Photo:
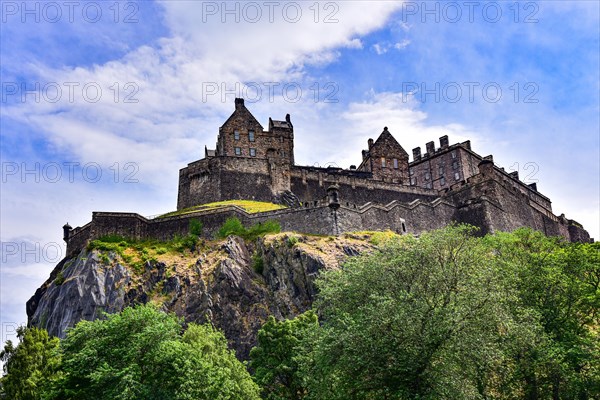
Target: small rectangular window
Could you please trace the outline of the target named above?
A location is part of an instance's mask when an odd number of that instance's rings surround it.
[[[409,175],[412,175],[410,176],[414,175],[414,168],[410,168],[409,171]]]
[[[417,178],[413,176],[413,177],[410,178],[410,181],[412,186],[416,186],[417,184]]]
[[[460,174],[457,172],[455,172],[454,175],[454,177],[456,181],[460,180]]]
[[[251,157],[256,157],[256,149],[254,148],[250,148],[250,152],[249,153]]]
[[[432,188],[432,183],[430,182],[429,181],[426,185],[427,188],[430,189]]]
[[[235,147],[235,155],[240,155],[242,154],[241,149],[240,147]]]
[[[444,168],[443,166],[439,166],[439,175],[442,176],[444,175]]]
[[[240,135],[239,130],[234,130],[234,140],[240,140]]]
[[[426,181],[430,180],[430,174],[431,173],[427,172],[425,174],[425,180],[428,180]]]
[[[456,170],[458,169],[458,162],[456,161],[454,161],[452,165],[453,169]]]
[[[394,158],[393,161],[394,169],[398,169],[398,159]]]
[[[456,157],[456,151],[452,151],[451,154],[452,159],[455,159]]]
[[[249,140],[250,142],[254,142],[255,140],[255,134],[253,130],[249,130],[248,134]]]
[[[446,184],[445,179],[444,177],[441,177],[440,182],[441,185],[444,186]]]
[[[385,168],[386,166],[386,161],[385,157],[382,157],[381,160],[381,164],[382,168]]]

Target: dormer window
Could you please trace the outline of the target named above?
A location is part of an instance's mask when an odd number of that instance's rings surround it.
[[[249,130],[248,133],[248,137],[250,142],[254,142],[255,140],[255,134],[254,130]]]
[[[240,135],[239,130],[234,130],[234,140],[240,140]]]

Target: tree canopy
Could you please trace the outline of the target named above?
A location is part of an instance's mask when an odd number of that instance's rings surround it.
[[[62,344],[64,378],[61,383],[58,397],[62,399],[78,399],[87,398],[119,400],[140,399],[156,400],[163,399],[258,399],[258,389],[243,365],[228,348],[225,337],[209,325],[190,325],[184,333],[181,321],[173,315],[161,312],[150,306],[138,306],[93,322],[83,321],[68,333]]]
[[[20,342],[16,347],[11,341],[7,341],[4,348],[0,353],[0,358],[4,363],[4,375],[0,380],[0,397],[15,400],[40,400],[51,383],[57,376],[57,370],[60,364],[59,345],[59,340],[49,336],[46,330],[35,328],[18,327],[17,336]]]
[[[298,322],[270,320],[259,333],[259,344],[253,353],[254,378],[273,399],[487,399],[591,399],[600,397],[600,349],[598,340],[600,293],[599,244],[570,243],[527,229],[476,238],[474,227],[451,226],[415,237],[409,235],[386,241],[373,252],[349,259],[341,269],[323,272],[318,280],[319,294],[313,308],[322,322],[299,329]],[[296,388],[291,391],[279,390],[280,386]]]
[[[291,400],[373,400],[485,399],[492,400],[588,400],[600,398],[600,243],[568,243],[528,229],[477,237],[475,228],[461,225],[413,236],[397,236],[381,242],[373,251],[348,259],[340,269],[324,271],[317,280],[319,291],[313,309],[290,320],[277,321],[271,316],[258,333],[257,344],[250,354],[251,375],[228,347],[224,335],[210,325],[184,324],[182,320],[148,305],[132,307],[92,322],[84,320],[68,331],[64,341],[49,337],[45,330],[21,327],[18,331],[19,345],[7,342],[1,354],[5,374],[0,380],[0,398],[23,400],[71,400],[80,399],[141,400],[244,399]]]
[[[49,339],[46,331],[33,328],[19,330],[21,342],[16,348],[9,342],[2,353],[3,360],[8,360],[5,369],[7,373],[2,379],[2,394],[11,399],[46,399],[67,400],[71,399],[124,400],[193,400],[259,399],[259,388],[252,380],[245,367],[228,348],[226,338],[211,326],[191,324],[184,330],[183,322],[173,315],[162,312],[151,306],[136,306],[94,321],[82,321],[68,331],[67,337],[59,343],[57,338]]]

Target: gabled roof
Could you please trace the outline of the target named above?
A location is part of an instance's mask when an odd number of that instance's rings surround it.
[[[383,131],[373,145],[369,152],[371,152],[378,147],[386,145],[391,148],[400,152],[408,156],[408,154],[392,135],[385,126]]]
[[[226,120],[221,127],[222,128],[228,124],[234,118],[239,116],[249,122],[253,125],[255,124],[261,127],[261,130],[264,130],[261,125],[258,121],[250,112],[244,105],[244,99],[236,98],[235,101],[235,110],[227,120]]]

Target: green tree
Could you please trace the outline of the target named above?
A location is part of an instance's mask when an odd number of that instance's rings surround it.
[[[597,331],[600,324],[598,312],[600,308],[600,243],[569,243],[557,238],[549,238],[538,232],[527,229],[520,229],[512,233],[499,233],[485,239],[489,247],[493,250],[502,266],[506,276],[512,276],[520,304],[538,316],[546,339],[542,346],[526,346],[515,354],[518,373],[515,377],[524,382],[525,399],[573,399],[582,400],[600,397],[600,344]]]
[[[62,343],[64,376],[57,399],[115,399],[119,400],[134,399],[258,399],[258,389],[243,366],[228,349],[224,336],[209,326],[191,325],[184,334],[181,320],[173,315],[161,312],[150,306],[137,306],[92,322],[82,321],[69,331]]]
[[[496,267],[493,253],[472,235],[474,227],[453,226],[445,229],[424,234],[419,238],[408,236],[388,241],[376,252],[350,259],[341,270],[324,272],[318,281],[320,292],[316,306],[323,322],[316,341],[313,337],[312,354],[305,365],[310,397],[316,399],[466,399],[494,398],[493,394],[498,385],[494,382],[511,367],[504,350],[508,343],[516,346],[535,337],[535,323],[527,324],[527,314],[516,320],[510,312],[511,293],[506,291],[502,275]]]
[[[311,332],[318,328],[318,320],[315,312],[309,311],[291,320],[277,321],[272,315],[258,332],[258,343],[250,353],[250,366],[254,371],[253,377],[262,389],[264,398],[270,400],[298,400],[305,397],[305,388],[299,365],[302,359],[303,343]]]
[[[59,344],[58,338],[50,337],[45,329],[19,327],[16,332],[20,343],[15,347],[11,341],[7,341],[3,350],[0,354],[0,358],[4,363],[4,375],[0,381],[0,397],[15,400],[33,400],[44,399],[52,383],[57,377],[57,370],[60,364],[60,358],[58,350]]]
[[[209,325],[201,325],[191,324],[188,328],[180,341],[168,341],[163,343],[160,348],[160,355],[153,370],[152,381],[156,383],[154,398],[185,400],[208,399],[212,400],[239,399],[259,399],[259,388],[252,380],[244,365],[238,361],[233,352],[227,348],[227,342],[222,333],[217,331]]]

